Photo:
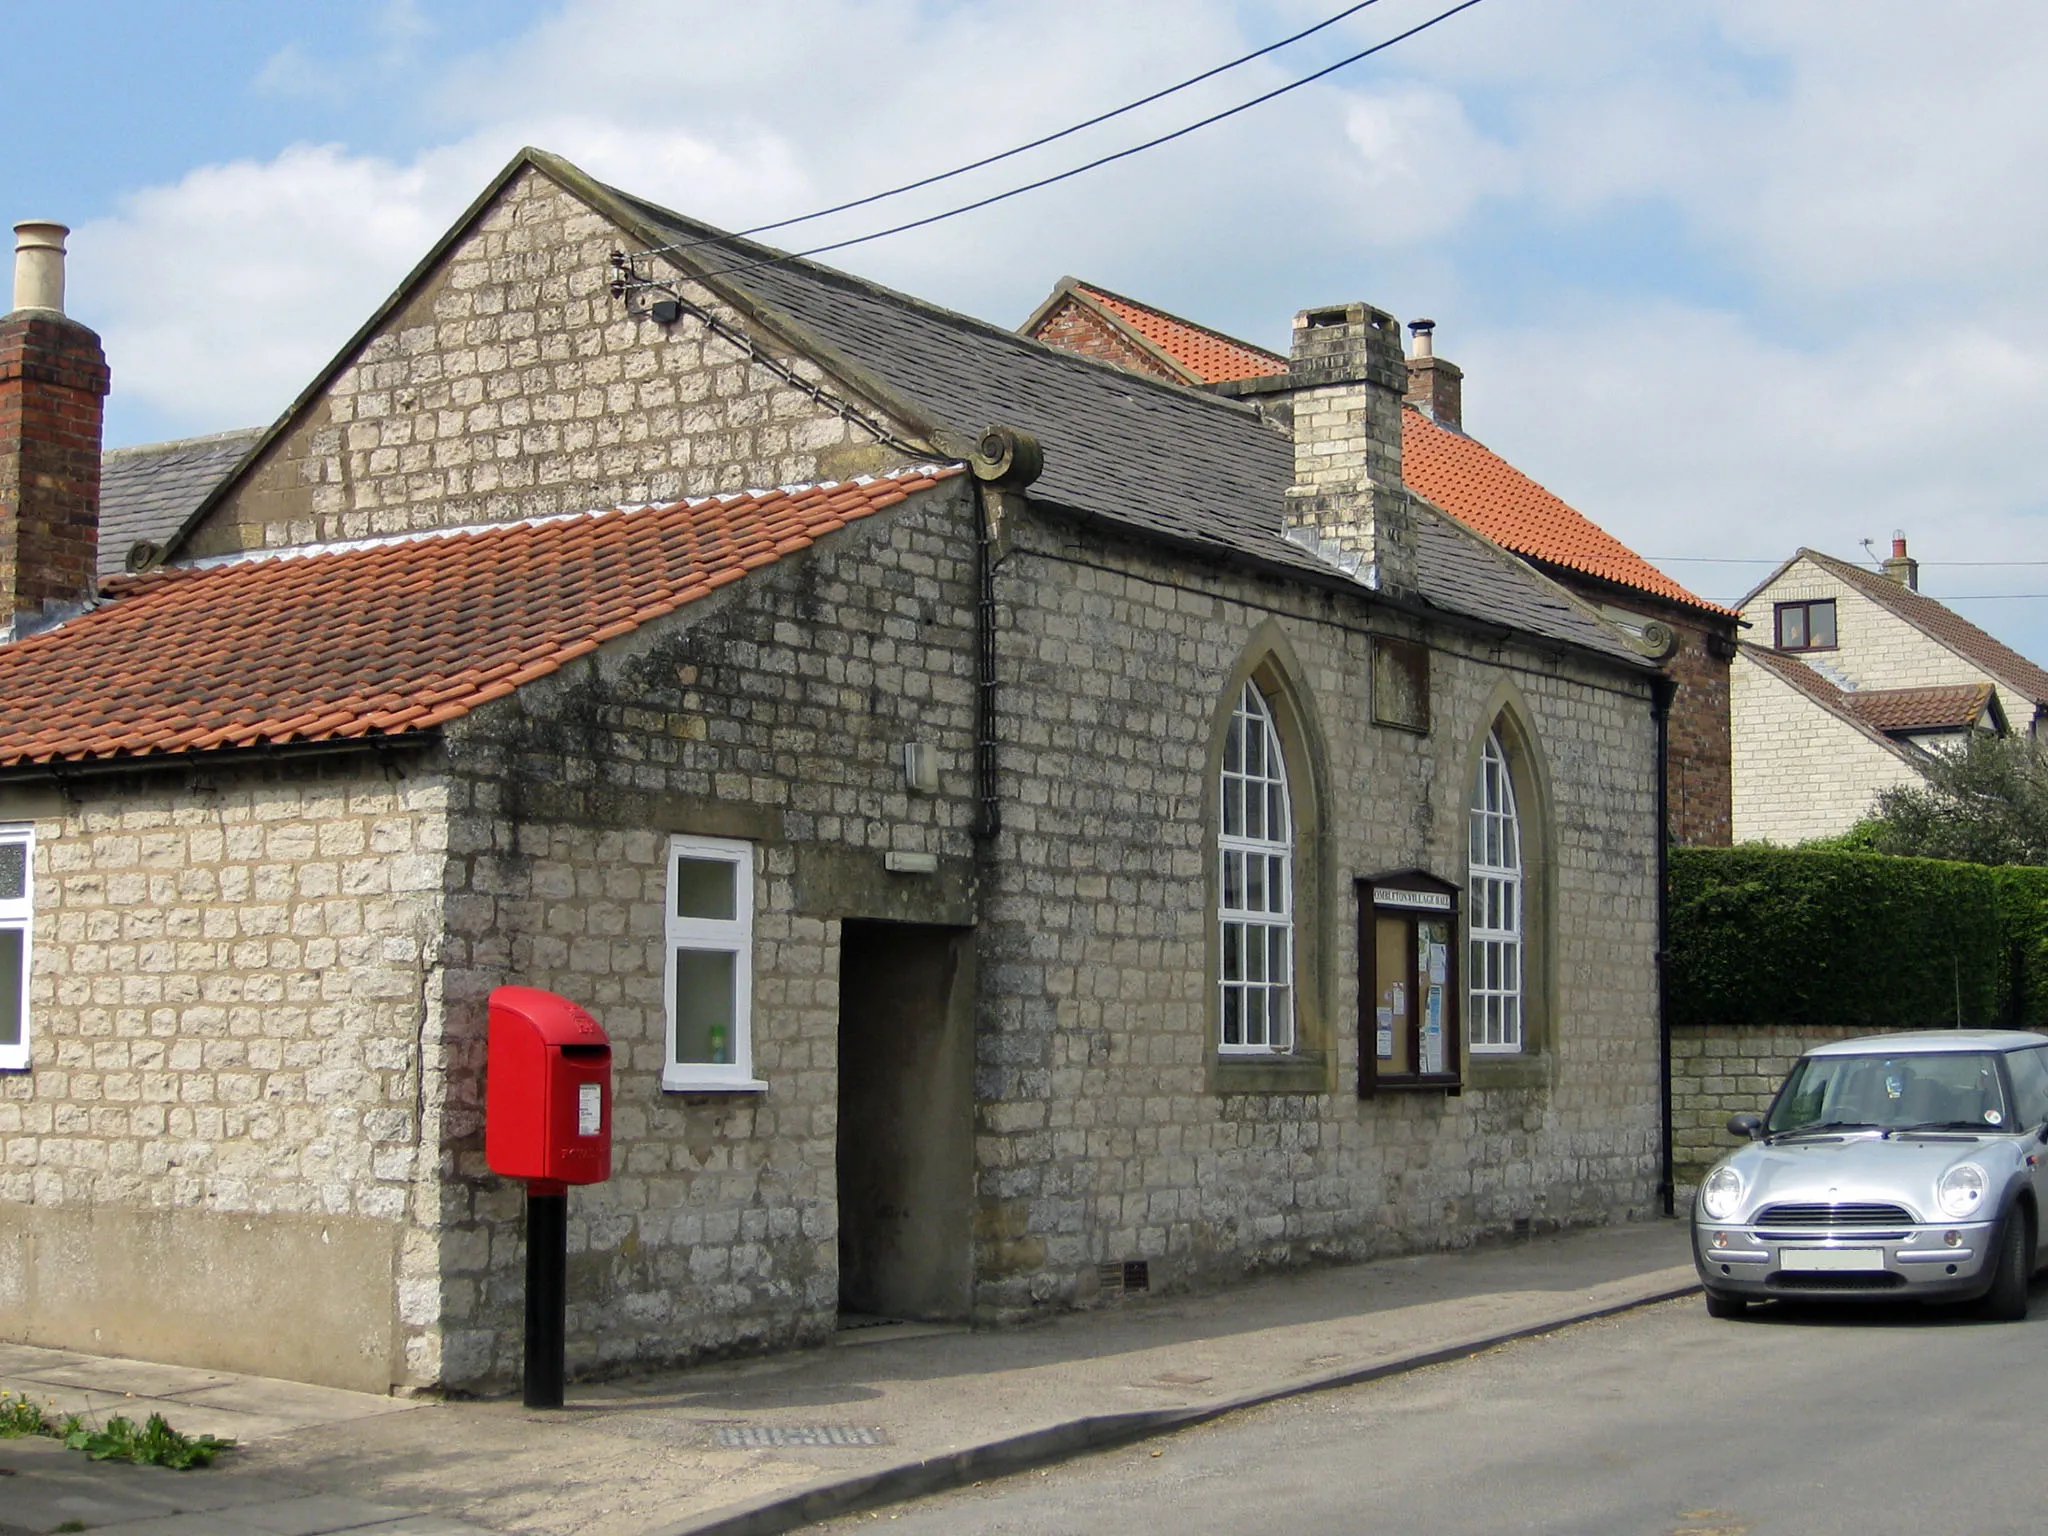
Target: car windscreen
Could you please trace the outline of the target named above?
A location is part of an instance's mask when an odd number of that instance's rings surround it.
[[[2007,1129],[2014,1127],[1994,1052],[1900,1054],[1896,1055],[1811,1056],[1800,1059],[1771,1109],[1765,1131],[1776,1136],[1806,1130],[1846,1128]]]

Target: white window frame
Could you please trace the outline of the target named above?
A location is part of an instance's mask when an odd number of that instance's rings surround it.
[[[1292,801],[1280,738],[1265,694],[1248,679],[1233,710],[1218,785],[1217,830],[1218,1052],[1228,1057],[1290,1054],[1294,1044],[1294,874]],[[1263,1021],[1262,1038],[1252,1040],[1249,1025],[1254,997]],[[1276,790],[1278,816],[1268,815]],[[1240,1039],[1229,1039],[1233,1016]],[[1260,814],[1249,811],[1255,793]],[[1246,831],[1256,822],[1259,835]]]
[[[1519,816],[1509,761],[1496,728],[1486,738],[1469,809],[1468,872],[1467,1052],[1475,1055],[1520,1053],[1525,1049],[1527,1008],[1525,995],[1526,903]]]
[[[669,839],[664,887],[665,937],[663,988],[665,1031],[662,1088],[669,1091],[762,1091],[767,1084],[754,1079],[752,1061],[752,977],[754,957],[755,845],[747,841],[676,834]],[[684,950],[729,952],[735,956],[731,1061],[724,1063],[680,1063],[676,1060],[679,1021],[676,1007],[677,955]],[[677,916],[677,864],[683,859],[724,861],[734,866],[734,918],[727,920]]]
[[[29,1006],[29,982],[32,969],[34,880],[33,869],[34,837],[32,828],[20,826],[0,826],[0,844],[22,847],[23,887],[19,899],[0,899],[0,930],[21,932],[22,938],[20,993],[17,1001],[20,1023],[19,1039],[12,1043],[0,1043],[0,1071],[26,1070],[30,1066],[31,1030],[32,1021]]]

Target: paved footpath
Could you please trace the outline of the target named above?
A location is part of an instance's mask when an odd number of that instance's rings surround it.
[[[112,1536],[372,1536],[464,1536],[476,1532],[571,1536],[758,1536],[1183,1427],[1245,1406],[1415,1368],[1694,1289],[1682,1223],[1659,1222],[1271,1278],[1202,1297],[1136,1298],[1032,1327],[993,1332],[899,1324],[850,1332],[826,1349],[571,1388],[565,1410],[535,1413],[514,1402],[442,1403],[383,1398],[209,1372],[0,1344],[0,1387],[99,1415],[162,1412],[178,1430],[233,1435],[242,1445],[209,1470],[180,1473],[92,1463],[50,1441],[0,1439],[0,1536],[48,1532],[71,1520]]]

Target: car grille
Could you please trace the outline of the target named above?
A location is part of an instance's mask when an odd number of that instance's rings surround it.
[[[1891,1272],[1863,1271],[1777,1271],[1767,1277],[1769,1285],[1780,1289],[1826,1291],[1860,1291],[1896,1289],[1907,1284],[1905,1277]]]
[[[1874,1203],[1780,1203],[1763,1208],[1751,1219],[1754,1226],[1818,1227],[1828,1228],[1914,1225],[1916,1219],[1904,1208],[1894,1204]]]

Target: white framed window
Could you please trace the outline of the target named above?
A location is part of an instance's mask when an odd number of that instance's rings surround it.
[[[29,828],[0,828],[0,1070],[20,1070],[29,1067],[30,1035],[28,992],[31,959],[33,834]]]
[[[755,848],[746,841],[679,835],[671,838],[668,856],[665,937],[666,1052],[661,1085],[670,1090],[757,1090],[766,1086],[753,1078],[751,1043],[751,1005]]]
[[[1289,1052],[1293,1045],[1293,875],[1291,807],[1280,742],[1267,701],[1255,684],[1247,681],[1229,723],[1220,778],[1218,913],[1221,1053],[1233,1055]]]
[[[1524,1047],[1524,915],[1521,834],[1509,765],[1496,728],[1486,739],[1470,810],[1469,881],[1468,1047],[1474,1054],[1519,1052]]]

